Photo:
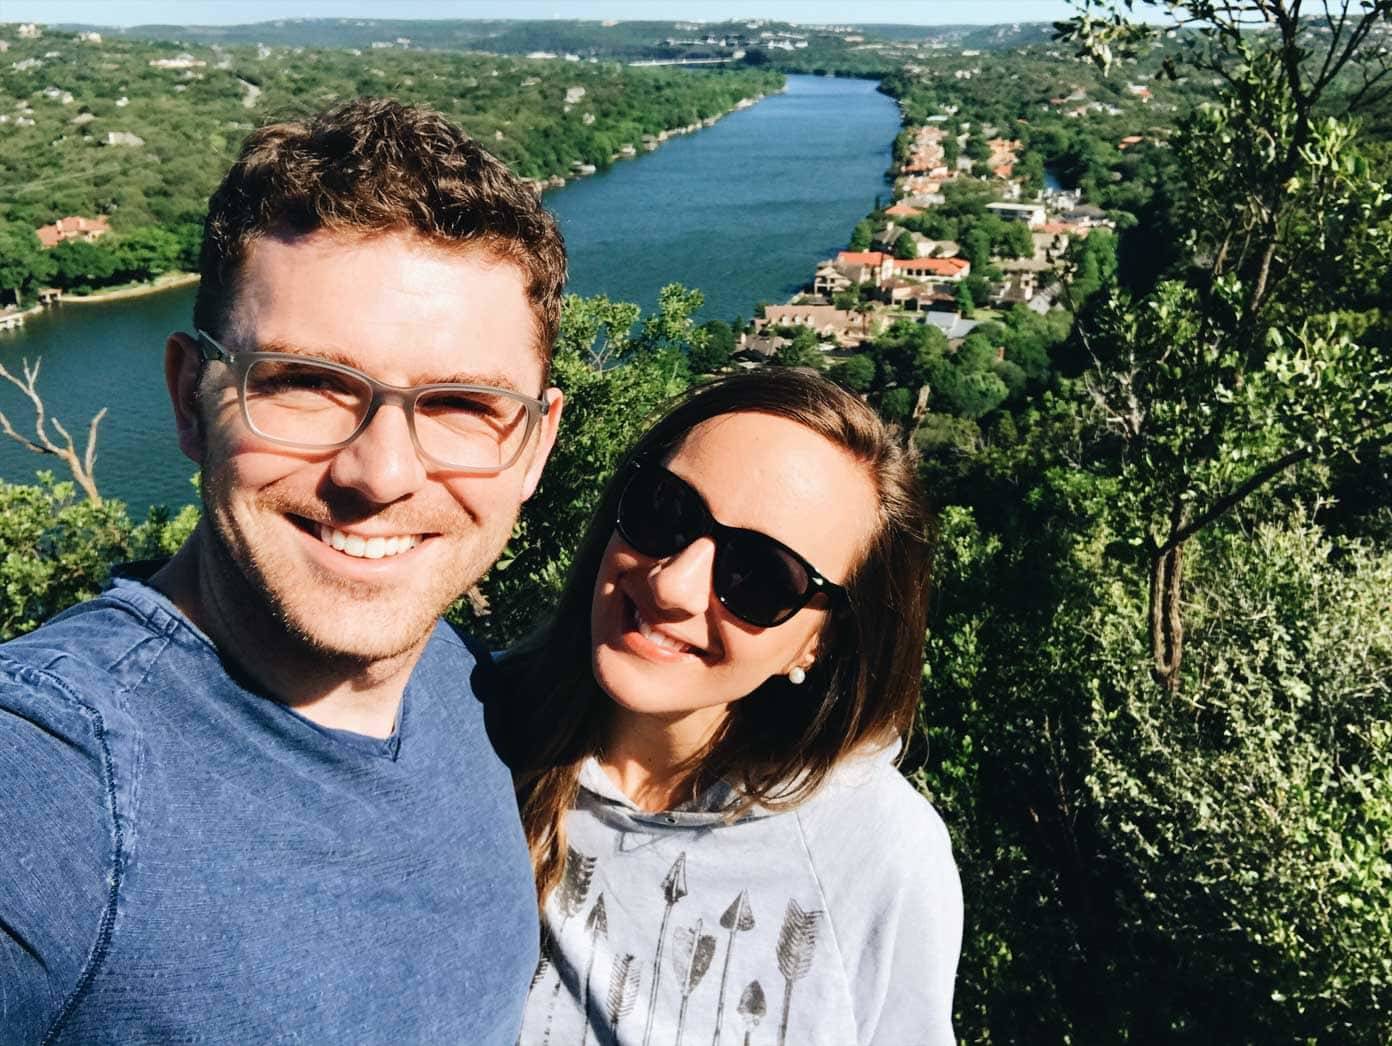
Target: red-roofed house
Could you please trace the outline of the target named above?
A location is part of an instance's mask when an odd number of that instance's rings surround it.
[[[892,276],[894,260],[891,255],[880,252],[862,252],[840,251],[834,263],[837,270],[855,283],[871,282],[878,283]]]
[[[889,216],[896,217],[915,217],[924,214],[922,210],[901,202],[894,205],[886,209],[884,213]]]
[[[42,246],[46,249],[54,247],[60,242],[70,239],[95,240],[110,231],[108,219],[104,216],[93,219],[79,216],[71,216],[62,219],[55,223],[41,227],[35,230]]]
[[[969,260],[961,258],[941,258],[928,257],[909,259],[895,259],[893,263],[895,276],[956,282],[969,275],[971,267]]]

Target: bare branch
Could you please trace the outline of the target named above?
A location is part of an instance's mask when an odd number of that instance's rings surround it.
[[[0,376],[20,390],[30,402],[34,412],[35,424],[35,439],[31,440],[19,434],[5,414],[0,411],[0,433],[12,439],[32,452],[51,455],[63,461],[75,481],[93,504],[101,504],[102,500],[91,471],[95,462],[98,425],[107,412],[103,407],[89,422],[86,451],[80,456],[70,434],[58,419],[48,417],[45,405],[37,389],[37,383],[41,368],[41,360],[37,360],[31,365],[28,360],[23,360],[24,379],[20,380],[0,363]],[[50,422],[53,429],[62,439],[63,445],[57,444],[48,432]]]

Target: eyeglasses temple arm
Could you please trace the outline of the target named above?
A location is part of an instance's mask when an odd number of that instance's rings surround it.
[[[232,363],[232,355],[207,333],[200,328],[197,332],[197,343],[200,354],[204,360],[210,362],[217,361],[227,363]]]

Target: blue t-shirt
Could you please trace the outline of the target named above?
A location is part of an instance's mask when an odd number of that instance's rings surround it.
[[[320,727],[230,676],[212,643],[158,592],[134,580],[118,580],[104,596],[74,608],[28,636],[0,646],[0,1043],[140,1044],[144,1043],[513,1044],[537,955],[538,931],[531,871],[508,774],[492,750],[470,680],[478,665],[462,638],[441,622],[407,684],[397,731],[386,741]]]

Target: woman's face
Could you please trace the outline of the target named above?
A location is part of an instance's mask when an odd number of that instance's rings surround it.
[[[811,665],[828,610],[825,597],[818,597],[780,625],[761,629],[737,618],[721,604],[711,587],[715,541],[707,536],[662,559],[638,553],[615,532],[607,546],[596,583],[592,608],[593,667],[597,681],[616,703],[628,711],[709,730],[724,717],[728,704],[747,695],[772,676]],[[713,418],[694,428],[665,465],[700,494],[713,517],[724,525],[762,532],[793,549],[829,580],[842,584],[871,534],[876,515],[876,495],[867,469],[836,445],[795,422],[762,413],[738,413]]]

